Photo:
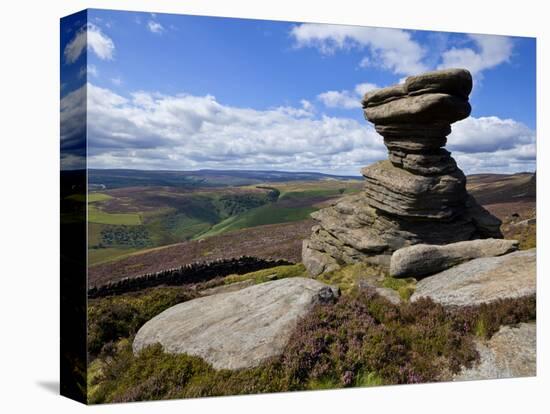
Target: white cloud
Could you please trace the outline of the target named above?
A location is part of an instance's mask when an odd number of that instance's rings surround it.
[[[452,152],[460,167],[468,173],[481,173],[485,172],[502,173],[525,171],[534,171],[536,167],[536,133],[523,124],[511,119],[503,119],[492,116],[478,118],[470,117],[453,125],[453,131],[448,138],[448,147]]]
[[[301,108],[289,107],[278,107],[265,110],[258,110],[222,105],[212,96],[177,95],[173,96],[144,92],[137,92],[126,98],[107,89],[88,84],[88,126],[90,166],[99,167],[170,168],[176,169],[227,168],[306,170],[358,174],[360,167],[385,157],[386,151],[381,139],[368,124],[350,119],[324,116],[314,117],[309,106],[303,103]]]
[[[361,97],[368,92],[379,88],[379,86],[375,84],[371,83],[360,83],[362,84],[357,84],[354,89],[357,94]]]
[[[78,76],[81,79],[85,77],[85,76],[92,77],[97,77],[99,76],[99,72],[96,66],[92,64],[88,64],[87,66],[82,66],[79,71]]]
[[[290,33],[296,47],[315,47],[323,54],[330,55],[340,50],[365,49],[368,54],[360,59],[359,68],[378,67],[400,76],[404,79],[403,75],[413,75],[438,68],[462,67],[470,70],[474,76],[480,76],[484,70],[490,69],[510,60],[513,50],[513,39],[504,36],[472,34],[467,36],[467,40],[472,43],[472,47],[449,47],[444,43],[431,48],[429,44],[424,45],[413,39],[411,32],[400,29],[395,29],[306,23],[293,26]],[[446,43],[449,38],[444,37]]]
[[[464,152],[493,152],[497,151],[508,150],[522,146],[535,144],[535,132],[523,124],[511,119],[502,119],[495,116],[478,118],[470,117],[453,125],[451,134],[448,138],[448,143],[449,149]]]
[[[505,36],[487,35],[473,35],[467,35],[474,44],[477,51],[472,48],[452,48],[442,53],[442,61],[438,67],[439,68],[459,67],[466,68],[474,75],[479,74],[483,71],[509,61],[513,50],[513,40]]]
[[[117,86],[120,86],[122,83],[122,79],[119,77],[114,77],[110,79],[113,84]]]
[[[262,110],[221,105],[214,96],[168,95],[139,91],[125,97],[89,83],[86,94],[83,88],[65,95],[61,104],[62,130],[62,147],[69,148],[76,146],[81,138],[87,120],[89,147],[89,166],[99,168],[199,169],[209,168],[305,170],[357,175],[361,167],[388,157],[381,138],[368,123],[345,118],[314,115],[310,107],[302,102],[300,107],[279,107]],[[534,170],[536,153],[535,132],[517,121],[492,117],[469,118],[455,124],[448,145],[459,165],[466,173],[487,172],[509,172]]]
[[[340,91],[328,91],[320,94],[316,97],[326,106],[332,108],[337,108],[350,109],[361,108],[361,99],[364,94],[379,87],[377,85],[370,83],[362,83],[357,85],[356,85],[353,91],[346,90]]]
[[[425,50],[420,44],[413,40],[411,34],[405,30],[368,27],[305,23],[294,26],[291,30],[291,36],[295,39],[295,47],[316,47],[321,53],[330,55],[339,50],[348,50],[354,48],[370,50],[371,58],[362,59],[360,66],[375,65],[400,75],[408,75],[422,72],[428,69],[422,60],[426,54]]]
[[[161,34],[165,30],[163,26],[158,22],[153,20],[149,20],[147,26],[149,30],[153,33],[157,34]]]
[[[313,112],[315,109],[314,105],[309,101],[305,99],[302,99],[300,102],[302,106],[302,109],[309,112]]]
[[[74,37],[66,46],[64,50],[64,55],[66,63],[74,63],[80,56],[86,47],[94,53],[99,58],[103,60],[111,60],[113,57],[115,47],[113,41],[101,31],[99,27],[91,23],[88,23],[80,29],[77,32]]]
[[[361,107],[359,99],[348,91],[328,91],[320,94],[316,97],[326,106],[332,108],[338,108],[350,109],[357,108]]]

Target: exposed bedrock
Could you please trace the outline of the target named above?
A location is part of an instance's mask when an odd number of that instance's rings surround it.
[[[337,204],[311,214],[318,223],[312,229],[312,236],[303,243],[303,262],[311,274],[315,275],[335,269],[342,265],[364,261],[389,266],[390,255],[397,249],[416,244],[444,244],[481,238],[501,238],[500,221],[478,204],[466,191],[466,178],[449,152],[443,148],[451,131],[451,124],[469,116],[471,109],[468,99],[472,86],[472,78],[468,71],[461,69],[449,69],[410,77],[402,84],[369,92],[363,97],[362,104],[366,119],[374,124],[376,130],[383,138],[388,151],[388,160],[377,162],[360,170],[365,179],[364,190],[359,194],[343,198]]]

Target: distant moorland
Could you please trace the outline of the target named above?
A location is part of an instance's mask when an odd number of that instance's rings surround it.
[[[190,263],[252,254],[259,257],[282,259],[298,262],[300,258],[301,240],[307,237],[313,224],[308,215],[344,195],[360,191],[363,181],[352,177],[332,176],[314,173],[296,173],[268,171],[216,171],[180,172],[121,170],[89,170],[89,181],[94,189],[88,195],[89,241],[88,261],[90,282],[112,280]],[[534,243],[534,232],[525,227],[509,226],[510,220],[533,217],[535,205],[533,173],[519,173],[514,175],[480,174],[468,177],[468,189],[485,207],[504,221],[503,230],[509,235]]]

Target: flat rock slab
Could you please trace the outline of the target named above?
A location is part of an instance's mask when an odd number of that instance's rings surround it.
[[[415,292],[411,297],[411,301],[415,301],[422,297],[430,297],[433,301],[450,306],[460,306],[475,305],[501,299],[529,296],[536,293],[536,249],[517,251],[503,256],[486,258],[480,258],[472,260],[426,278],[417,283]]]
[[[255,285],[235,292],[217,294],[196,299],[173,306],[144,324],[135,337],[132,348],[137,354],[142,348],[159,342],[167,353],[184,353],[201,357],[208,362],[216,369],[238,369],[256,366],[266,359],[281,354],[298,320],[305,316],[316,303],[333,301],[338,296],[338,290],[313,279],[305,278],[289,278]]]
[[[476,343],[476,347],[480,355],[480,360],[477,365],[469,369],[465,369],[460,373],[453,377],[453,381],[474,380],[536,376],[536,324],[534,323],[522,323],[515,327],[511,326],[504,326],[488,341],[480,341]]]
[[[223,293],[234,292],[251,286],[255,284],[255,282],[253,279],[249,279],[243,281],[227,284],[205,289],[198,293],[202,296],[206,296]]]
[[[482,239],[458,242],[444,245],[436,245],[420,244],[399,249],[394,252],[391,258],[390,267],[390,275],[396,277],[418,277],[433,274],[441,271],[466,261],[477,258],[499,256],[509,253],[518,249],[519,244],[517,240],[494,239],[490,238],[488,239]]]

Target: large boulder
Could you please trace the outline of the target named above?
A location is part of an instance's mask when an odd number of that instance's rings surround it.
[[[133,343],[133,349],[136,353],[145,347],[159,342],[167,353],[185,353],[201,357],[217,369],[238,369],[256,366],[266,359],[280,354],[285,346],[298,320],[305,316],[316,303],[334,301],[338,294],[337,289],[312,279],[299,277],[279,280],[256,285],[234,292],[217,294],[196,299],[176,305],[164,311],[143,325],[138,332]]]
[[[394,252],[391,258],[390,267],[390,275],[396,277],[420,277],[436,273],[466,261],[482,257],[489,257],[500,256],[509,253],[518,249],[518,241],[514,240],[494,239],[493,238],[458,242],[445,245],[434,245],[420,244],[399,249]]]
[[[460,306],[475,305],[500,299],[524,297],[536,294],[536,249],[518,251],[499,257],[478,258],[451,268],[421,280],[417,283],[415,292],[411,297],[411,301],[415,301],[422,297],[429,297],[434,301],[449,306]]]
[[[535,376],[536,374],[536,323],[522,323],[517,326],[504,326],[488,341],[476,341],[476,347],[480,357],[480,361],[473,367],[468,369],[464,369],[458,374],[453,377],[453,381],[492,379]]]

